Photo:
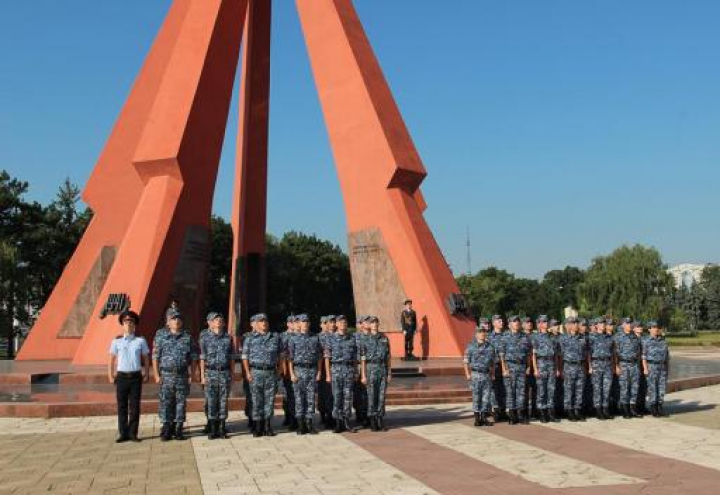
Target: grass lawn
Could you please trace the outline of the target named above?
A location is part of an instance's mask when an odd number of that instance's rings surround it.
[[[700,331],[696,337],[674,337],[670,334],[667,339],[670,346],[720,346],[720,331]]]

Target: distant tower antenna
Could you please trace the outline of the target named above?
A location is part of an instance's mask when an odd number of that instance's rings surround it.
[[[471,243],[470,239],[469,226],[467,226],[466,249],[467,247],[467,275],[470,276],[472,275],[471,258]]]

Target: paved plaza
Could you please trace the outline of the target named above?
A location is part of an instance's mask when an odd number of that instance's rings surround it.
[[[585,494],[601,493],[702,494],[716,493],[720,479],[720,385],[683,391],[668,396],[667,405],[673,416],[661,419],[570,422],[549,425],[472,427],[472,415],[467,404],[435,406],[400,406],[391,408],[387,418],[392,430],[386,433],[333,434],[325,431],[316,436],[300,436],[281,430],[275,438],[252,439],[239,412],[232,412],[232,439],[209,441],[198,432],[204,420],[201,414],[190,415],[191,438],[183,442],[160,442],[157,416],[143,415],[141,426],[142,443],[115,444],[115,419],[111,417],[48,419],[0,418],[0,494],[67,493],[143,493],[166,494],[192,493],[309,494],[541,494],[552,493]]]

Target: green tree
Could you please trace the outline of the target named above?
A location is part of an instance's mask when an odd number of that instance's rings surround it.
[[[704,319],[702,326],[709,329],[720,329],[720,266],[707,266],[703,271],[699,284],[693,285],[693,289],[697,287],[701,294],[702,301],[704,308]]]
[[[233,243],[233,234],[231,225],[221,217],[213,215],[211,219],[211,254],[205,303],[206,311],[222,311],[227,316],[230,293],[230,286]]]
[[[639,245],[633,246],[622,246],[609,255],[595,258],[586,273],[584,281],[579,285],[578,293],[580,304],[580,311],[584,314],[606,314],[619,317],[628,315],[644,319],[658,319],[667,324],[671,309],[671,296],[673,292],[673,281],[657,250]]]
[[[586,273],[578,267],[567,266],[561,270],[553,270],[549,271],[545,274],[541,283],[547,293],[552,299],[551,304],[553,308],[557,308],[555,311],[559,312],[566,307],[570,306],[577,309],[578,307],[578,287],[583,281]]]

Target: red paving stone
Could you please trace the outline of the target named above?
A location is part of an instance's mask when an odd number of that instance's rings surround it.
[[[690,495],[699,494],[706,495],[720,493],[720,472],[693,464],[622,447],[583,436],[534,425],[526,426],[512,426],[500,424],[483,431],[604,468],[610,471],[645,480],[647,482],[624,485],[607,485],[572,488],[551,489],[506,472],[446,447],[438,445],[402,429],[396,429],[384,434],[364,432],[346,437],[375,456],[443,494],[461,495],[483,493],[511,495],[557,493],[572,495],[591,494],[627,494]],[[463,420],[472,435],[471,421]]]

